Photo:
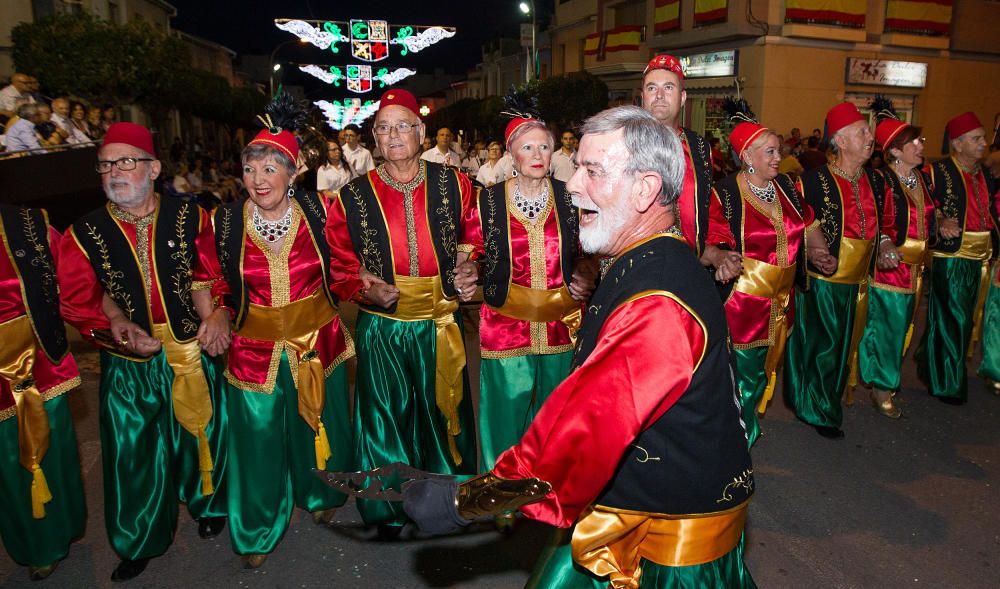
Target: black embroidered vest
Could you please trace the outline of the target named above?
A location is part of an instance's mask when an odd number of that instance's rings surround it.
[[[382,204],[373,187],[371,178],[377,177],[377,170],[372,170],[366,175],[356,178],[343,187],[340,192],[347,220],[348,229],[355,252],[361,264],[370,272],[390,284],[395,284],[393,259],[389,235],[382,212]],[[434,163],[421,160],[420,165],[425,166],[426,175],[425,185],[427,219],[438,265],[444,294],[449,298],[456,297],[453,270],[455,266],[462,213],[462,201],[461,188],[456,171]],[[370,305],[360,305],[364,308],[384,313],[386,308]],[[389,314],[395,313],[396,304],[387,309]],[[403,206],[393,202],[392,206]]]
[[[249,305],[249,299],[242,269],[247,227],[244,222],[244,199],[239,201],[226,203],[217,208],[214,214],[215,240],[223,275],[229,286],[230,293],[226,295],[226,305],[236,311],[235,326],[237,330],[243,325]],[[329,276],[330,252],[328,243],[325,238],[324,229],[327,217],[327,209],[320,196],[315,193],[296,190],[291,197],[297,203],[302,212],[304,221],[323,268],[324,292],[335,307],[338,302],[329,287]],[[294,235],[290,233],[288,238],[294,239]]]
[[[62,361],[69,351],[63,322],[59,313],[59,301],[55,267],[48,237],[48,226],[44,213],[40,210],[0,205],[0,217],[11,262],[19,276],[23,300],[36,337],[49,360],[56,364]]]
[[[822,231],[832,256],[839,257],[839,250],[843,233],[843,214],[844,198],[829,166],[825,165],[805,172],[800,178],[803,188],[802,193],[806,201],[812,208]],[[876,227],[881,228],[881,218],[884,209],[885,183],[882,175],[868,168],[862,168],[874,195],[876,212]],[[872,256],[871,266],[873,270],[877,256]],[[809,264],[810,270],[821,274],[818,269]],[[871,239],[877,240],[879,236],[873,235]],[[845,198],[853,198],[852,194]]]
[[[964,233],[969,195],[967,193],[963,175],[953,158],[949,157],[933,163],[930,168],[932,187],[932,198],[944,217],[957,219]],[[989,214],[993,221],[992,242],[994,257],[1000,250],[1000,214],[992,196],[1000,188],[988,169],[984,165],[981,169],[986,181],[989,206]],[[951,239],[938,239],[934,246],[934,250],[946,253],[956,253],[962,244],[962,235]]]
[[[893,170],[887,168],[881,174],[892,193],[895,215],[895,226],[897,230],[897,237],[894,243],[897,247],[902,245],[908,236],[911,217],[910,211],[913,205],[907,197],[903,186],[898,176]],[[934,243],[936,234],[936,221],[935,216],[931,215],[927,232],[927,239],[929,243]],[[928,176],[919,170],[914,169],[919,184],[917,189],[924,190],[929,184]],[[922,216],[925,211],[918,211],[917,214]]]
[[[711,192],[713,181],[713,172],[710,146],[706,142],[701,134],[686,128],[682,128],[689,148],[694,171],[695,183],[695,193],[694,197],[696,214],[695,225],[697,229],[697,256],[701,255],[705,248],[709,224],[709,216]]]
[[[718,195],[736,244],[736,251],[743,253],[743,205],[738,182],[739,171],[715,182],[714,189]],[[786,174],[778,174],[774,180],[780,190],[787,198],[799,215],[804,217],[802,201],[797,189],[791,179]],[[803,242],[796,258],[796,283],[804,286],[806,261],[805,252],[806,248]],[[718,284],[723,301],[728,298],[737,280],[733,280],[728,283]]]
[[[665,291],[689,310],[706,330],[706,349],[688,388],[671,408],[638,436],[618,466],[613,478],[595,502],[602,506],[653,513],[676,514],[697,514],[718,512],[737,506],[749,498],[754,488],[753,472],[730,364],[729,334],[721,302],[715,295],[712,282],[684,241],[666,236],[655,238],[628,251],[609,268],[591,300],[579,334],[574,366],[582,365],[597,344],[601,328],[612,313],[634,296],[647,291]],[[663,341],[660,346],[647,352],[649,363],[671,353],[674,341]]]
[[[148,238],[152,241],[153,267],[147,269],[150,281],[157,284],[170,329],[175,339],[181,342],[189,341],[197,335],[200,319],[195,310],[191,295],[193,272],[197,257],[195,240],[199,230],[199,208],[196,204],[169,198],[160,198]],[[110,203],[87,214],[73,224],[74,234],[86,253],[98,279],[106,292],[129,319],[150,333],[152,323],[150,306],[144,282],[144,274],[137,261],[146,259],[146,252],[136,252],[111,213]]]
[[[510,232],[508,208],[504,182],[481,189],[478,196],[478,207],[482,228],[485,255],[483,279],[484,299],[490,305],[496,308],[502,307],[506,301],[511,281]],[[572,278],[574,262],[579,252],[579,233],[578,210],[573,204],[563,182],[552,179],[551,184],[555,205],[555,210],[560,232],[560,245],[563,280],[567,287]]]

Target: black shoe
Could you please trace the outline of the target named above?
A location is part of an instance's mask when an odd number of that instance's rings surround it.
[[[403,525],[378,524],[377,529],[377,536],[380,541],[391,541],[397,539],[400,535],[403,528]]]
[[[208,517],[198,519],[198,524],[199,522],[198,533],[199,537],[206,539],[214,537],[220,534],[224,528],[226,523],[226,518],[223,516],[219,516],[215,517]]]
[[[814,426],[818,434],[827,439],[841,439],[845,437],[844,431],[839,428],[831,426],[818,426]]]
[[[965,403],[965,399],[960,398],[956,397],[952,397],[936,396],[935,398],[942,403],[954,406],[958,406]]]
[[[115,569],[111,576],[111,580],[115,582],[127,581],[136,577],[144,571],[149,561],[149,558],[141,558],[135,560],[123,559]]]

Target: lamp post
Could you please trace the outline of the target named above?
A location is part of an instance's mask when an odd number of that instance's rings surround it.
[[[535,78],[536,44],[536,13],[534,0],[528,0],[519,2],[519,8],[524,15],[531,14],[531,44],[530,53],[528,57],[528,64],[526,70],[526,81],[530,81]]]
[[[274,95],[274,74],[278,72],[281,68],[281,64],[274,61],[277,52],[284,46],[295,43],[304,43],[307,41],[300,39],[296,39],[283,42],[276,46],[269,56],[269,60],[268,64],[272,71],[269,73],[270,93],[273,98]]]

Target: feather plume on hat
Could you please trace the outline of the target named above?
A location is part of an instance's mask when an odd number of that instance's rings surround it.
[[[742,98],[736,99],[732,97],[726,97],[722,107],[727,116],[727,119],[735,125],[741,122],[758,123],[757,118],[746,99]]]
[[[869,105],[870,110],[874,113],[876,119],[880,121],[884,119],[894,119],[899,120],[899,117],[892,103],[891,99],[884,95],[878,93]]]

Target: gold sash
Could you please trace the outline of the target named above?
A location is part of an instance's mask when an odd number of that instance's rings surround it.
[[[240,336],[251,339],[285,344],[298,355],[297,370],[298,408],[299,414],[316,434],[314,440],[317,469],[324,470],[332,452],[321,416],[324,408],[325,394],[325,373],[319,354],[315,348],[320,328],[328,324],[337,317],[337,312],[321,288],[306,297],[281,307],[274,307],[249,304],[247,316],[238,332]]]
[[[760,415],[764,414],[775,389],[777,368],[783,356],[785,344],[789,333],[789,327],[786,312],[795,278],[796,265],[782,267],[748,257],[743,258],[743,270],[734,287],[735,291],[754,296],[771,299],[777,310],[773,314],[773,340],[765,359],[764,369],[768,379],[768,383],[756,410]]]
[[[913,238],[907,238],[902,245],[897,248],[897,253],[899,254],[901,262],[909,264],[922,264],[926,262],[927,245],[927,241]]]
[[[172,401],[175,418],[182,427],[198,439],[199,468],[203,495],[209,495],[215,492],[211,476],[214,467],[206,432],[207,426],[213,414],[213,410],[209,388],[201,361],[201,348],[196,338],[183,344],[175,340],[166,324],[153,324],[151,336],[161,341],[167,362],[174,374],[172,386]]]
[[[566,325],[574,342],[576,333],[580,326],[582,318],[582,311],[581,304],[573,299],[565,285],[559,288],[546,290],[530,288],[511,283],[504,306],[498,307],[490,307],[501,314],[516,319],[535,322],[546,322],[559,321]]]
[[[810,276],[831,282],[842,284],[859,284],[864,281],[868,274],[872,255],[874,251],[874,241],[842,237],[840,246],[837,269],[833,275],[829,276],[809,272]]]
[[[463,398],[462,372],[466,364],[466,359],[463,336],[454,318],[454,313],[460,308],[457,299],[447,299],[443,292],[440,276],[428,277],[397,276],[393,278],[400,293],[395,314],[367,311],[393,320],[410,321],[434,320],[436,328],[436,374],[435,393],[437,407],[446,418],[449,449],[455,464],[462,465],[462,456],[458,451],[455,438],[462,432],[458,414],[458,408]]]
[[[41,394],[32,375],[32,371],[37,350],[37,343],[29,317],[23,314],[0,325],[0,338],[4,342],[0,349],[0,377],[9,383],[15,400],[18,429],[19,463],[32,474],[31,492],[32,514],[36,520],[45,517],[44,505],[53,499],[40,464],[49,447],[50,425]]]
[[[949,253],[936,251],[932,252],[934,257],[956,257],[975,260],[988,260],[992,255],[992,241],[990,232],[964,232],[962,236],[962,242],[957,252]]]
[[[681,515],[677,516],[629,511],[593,506],[583,513],[573,532],[571,544],[573,560],[599,577],[608,576],[609,586],[618,589],[638,589],[642,571],[640,565],[642,557],[662,566],[676,567],[703,564],[720,558],[735,548],[743,532],[748,502],[722,512],[700,515]]]
[[[902,245],[897,248],[901,262],[915,266],[911,270],[911,274],[914,278],[914,306],[907,330],[902,353],[904,358],[907,354],[912,338],[917,312],[921,298],[922,288],[923,268],[927,261],[927,241],[913,238],[907,238]]]

